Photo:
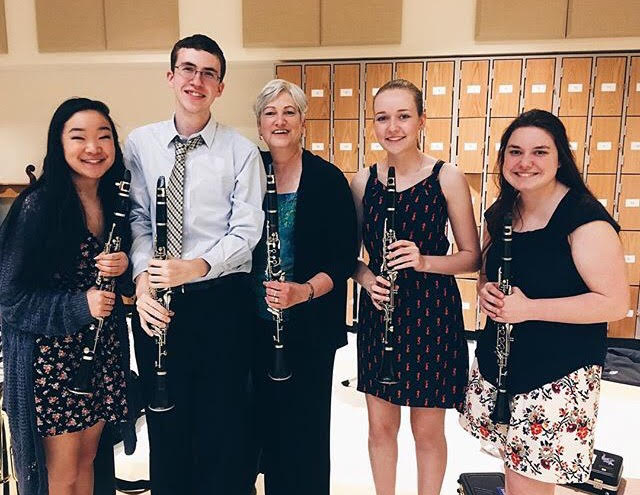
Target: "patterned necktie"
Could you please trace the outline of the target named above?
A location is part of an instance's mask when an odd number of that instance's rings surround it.
[[[203,138],[199,135],[183,143],[177,136],[174,140],[175,152],[175,162],[172,170],[167,189],[168,253],[175,258],[180,258],[182,254],[183,212],[183,203],[186,155],[190,151],[204,143]]]

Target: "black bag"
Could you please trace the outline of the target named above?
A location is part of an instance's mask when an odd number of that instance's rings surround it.
[[[497,495],[501,494],[504,487],[504,473],[462,473],[458,480],[459,485],[458,490],[458,495]]]
[[[589,480],[584,483],[573,483],[568,485],[589,493],[600,495],[617,495],[619,489],[622,476],[623,466],[623,458],[617,455],[594,449],[594,460]]]

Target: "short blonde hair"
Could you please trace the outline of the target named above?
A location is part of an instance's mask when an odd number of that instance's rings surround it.
[[[289,94],[293,100],[294,104],[304,120],[308,105],[306,95],[302,89],[296,84],[280,79],[273,79],[265,85],[256,98],[253,108],[258,123],[259,123],[261,114],[271,101],[278,97],[281,93],[285,92]]]

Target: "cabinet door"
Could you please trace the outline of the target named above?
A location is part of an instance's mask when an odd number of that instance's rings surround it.
[[[360,74],[360,66],[357,64],[339,64],[334,66],[334,90],[333,94],[334,110],[334,119],[359,119],[359,96]]]
[[[308,102],[307,119],[330,119],[330,65],[307,65],[305,68],[305,92]]]
[[[626,127],[623,152],[622,173],[625,174],[640,174],[640,117],[634,117],[628,116],[626,122]]]
[[[356,120],[334,120],[334,163],[344,172],[357,172],[358,168],[358,138],[359,122]]]
[[[365,72],[366,82],[365,87],[366,91],[365,96],[365,117],[369,119],[374,117],[373,106],[373,99],[379,88],[392,78],[392,63],[369,63],[365,65]]]
[[[421,62],[398,62],[396,65],[396,78],[404,79],[409,81],[415,85],[418,89],[423,90],[423,74],[424,64]]]
[[[626,64],[626,57],[598,57],[596,60],[596,74],[594,92],[594,99],[593,116],[610,116],[622,114],[622,104],[624,93],[624,87]]]
[[[330,143],[329,120],[306,120],[305,147],[313,153],[328,161],[330,160]]]
[[[493,64],[494,69],[493,76],[491,107],[491,117],[515,117],[519,114],[522,61],[520,58],[516,60],[495,60]]]
[[[636,323],[638,312],[638,300],[639,290],[637,286],[630,286],[630,296],[629,309],[624,319],[618,321],[609,323],[607,336],[611,338],[635,338]]]
[[[492,118],[490,121],[489,144],[488,157],[488,170],[493,173],[498,173],[498,166],[497,164],[498,154],[500,147],[501,139],[502,135],[506,129],[513,120],[512,118]]]
[[[277,65],[276,68],[276,78],[285,80],[295,84],[302,87],[302,65]]]
[[[590,159],[588,173],[616,173],[617,167],[620,132],[620,119],[617,117],[592,117],[592,132],[589,151]]]
[[[525,77],[524,110],[539,109],[546,110],[551,112],[553,107],[553,97],[555,73],[555,59],[537,59],[531,58],[526,60]]]
[[[482,173],[483,169],[484,146],[485,126],[485,119],[481,118],[466,118],[464,119],[459,119],[457,154],[456,164],[466,173]]]
[[[587,116],[589,99],[592,61],[591,57],[585,58],[571,58],[567,57],[562,60],[562,75],[560,95],[560,108],[559,115],[564,116]]]
[[[480,226],[482,202],[482,174],[476,173],[466,173],[465,176],[470,189],[472,204],[476,226]]]
[[[427,62],[426,89],[426,114],[428,118],[452,117],[453,93],[454,69],[454,62]]]
[[[456,278],[456,281],[458,285],[461,297],[464,326],[465,330],[470,331],[475,331],[477,328],[477,323],[476,319],[477,315],[477,298],[476,281],[468,279]]]
[[[436,158],[449,162],[450,160],[451,123],[451,119],[426,119],[425,126],[425,138],[424,149],[427,154]]]
[[[640,232],[628,231],[620,231],[620,238],[623,246],[624,256],[627,268],[629,285],[633,285],[638,286],[640,282]]]
[[[459,117],[484,117],[486,114],[486,108],[488,88],[489,60],[473,60],[461,62],[461,80],[460,89],[459,112]]]
[[[640,230],[640,175],[622,175],[621,190],[618,208],[619,214],[619,222],[622,229],[627,230]]]
[[[630,82],[628,100],[627,116],[628,115],[640,116],[640,57],[632,57],[631,68]]]
[[[597,175],[589,174],[587,177],[587,185],[597,199],[607,210],[613,216],[614,201],[616,180],[616,175],[603,175],[599,174]]]
[[[485,210],[489,208],[496,200],[498,196],[499,192],[499,182],[500,178],[499,174],[487,174],[486,187]]]
[[[366,120],[365,125],[365,166],[369,166],[380,161],[385,159],[386,153],[378,142],[373,127],[373,120]]]
[[[580,171],[582,172],[584,168],[584,163],[587,122],[587,117],[564,117],[560,117],[566,129],[570,147],[575,157],[576,163]]]

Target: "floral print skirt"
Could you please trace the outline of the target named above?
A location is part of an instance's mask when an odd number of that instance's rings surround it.
[[[105,319],[96,352],[91,383],[92,395],[78,395],[70,393],[67,389],[80,364],[86,336],[83,331],[73,335],[62,337],[49,337],[41,336],[36,339],[34,354],[34,390],[37,428],[40,435],[45,437],[84,430],[103,420],[112,423],[118,423],[126,420],[128,407],[126,396],[126,387],[125,374],[120,363],[121,356],[120,345],[113,318]]]
[[[525,476],[547,483],[562,484],[587,481],[591,469],[595,426],[599,402],[601,367],[596,365],[581,368],[553,382],[526,393],[515,395],[511,401],[511,419],[509,425],[496,425],[489,418],[495,400],[496,390],[492,384],[484,380],[478,369],[477,361],[473,362],[466,396],[464,410],[460,417],[460,424],[476,437],[498,448],[502,452],[506,467]]]

